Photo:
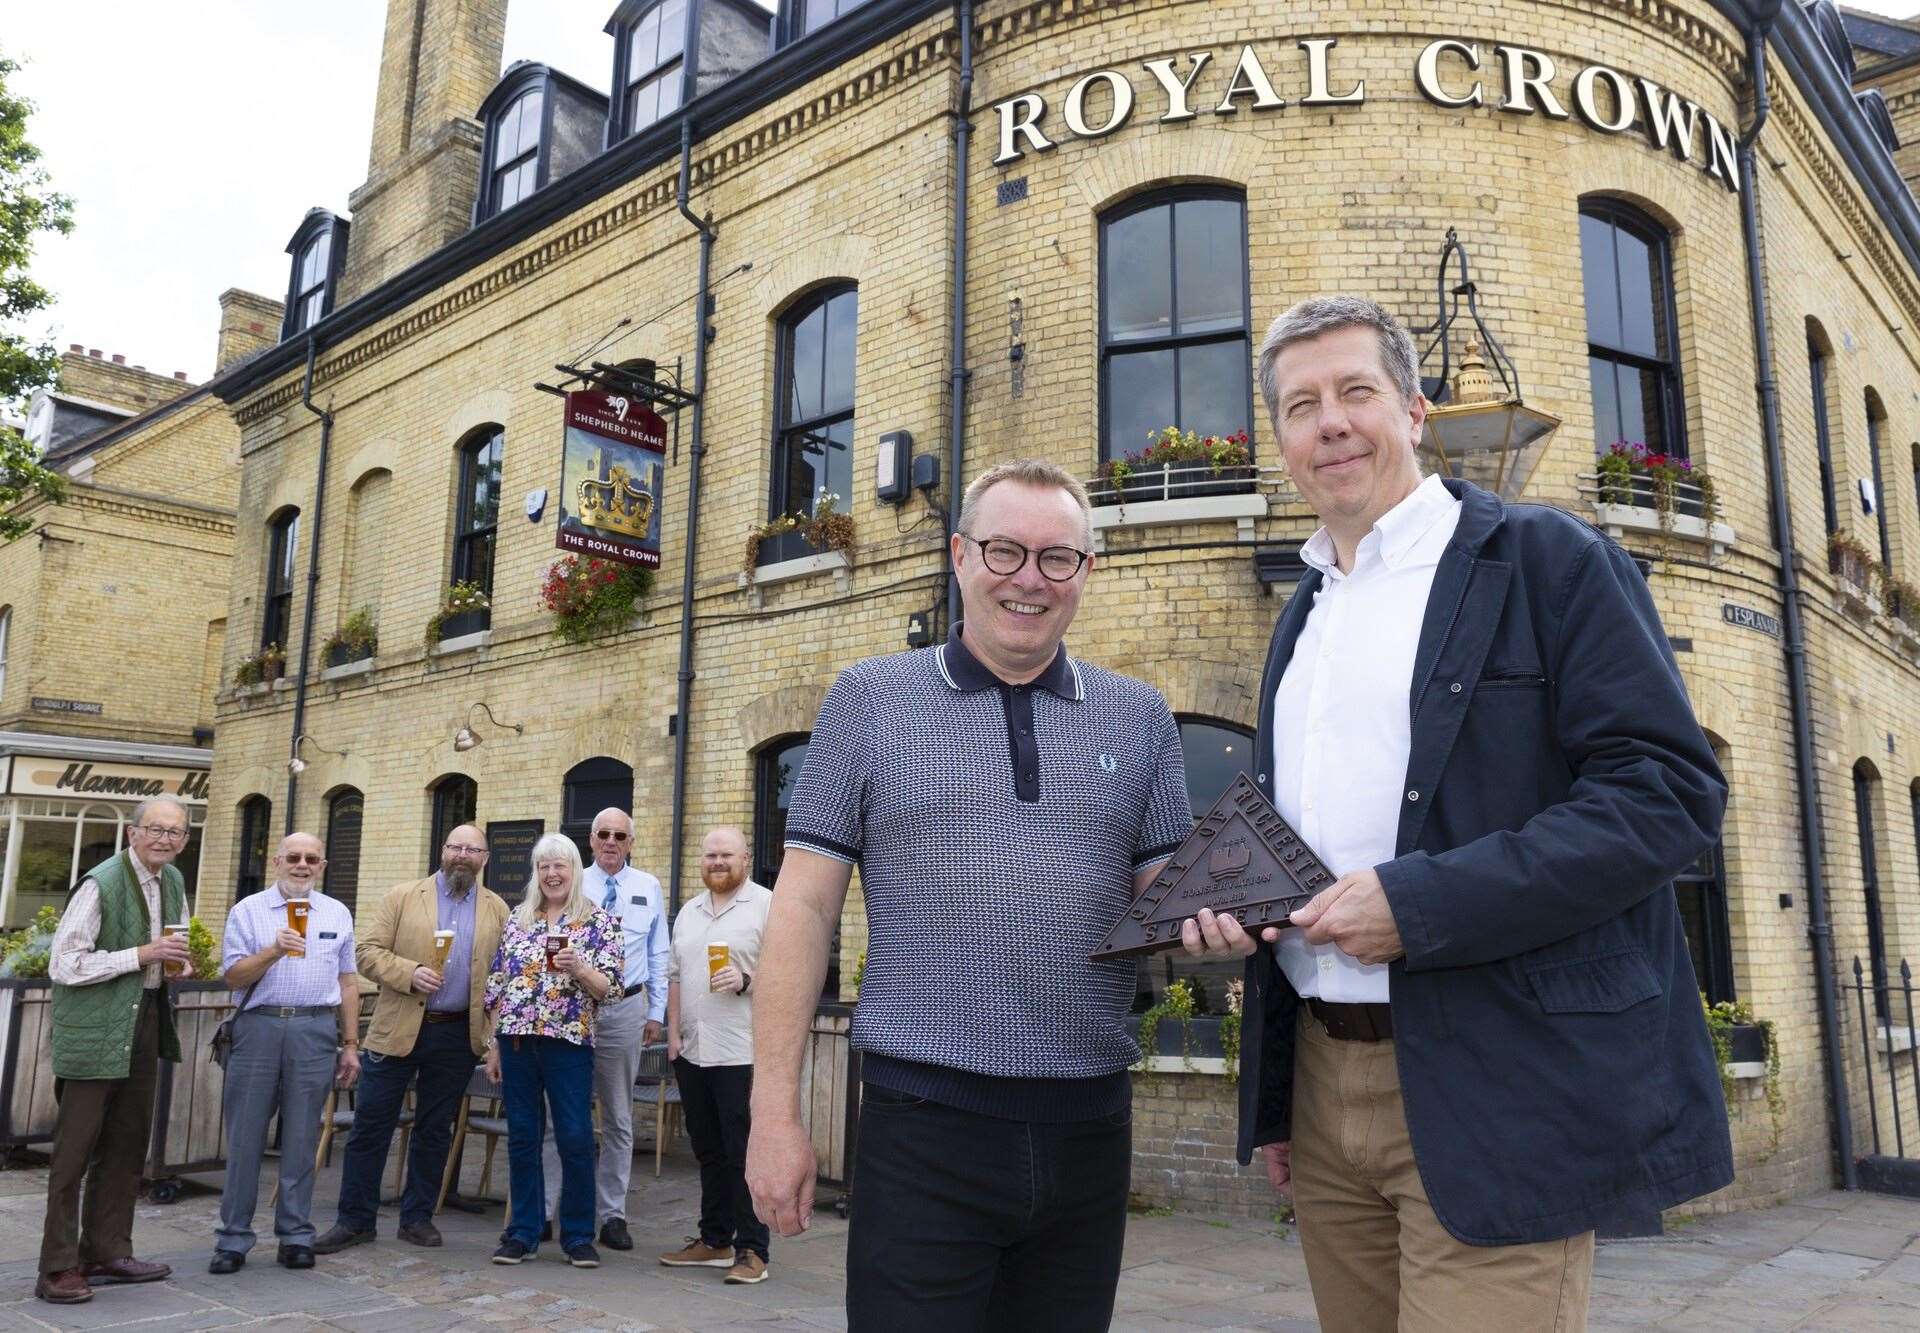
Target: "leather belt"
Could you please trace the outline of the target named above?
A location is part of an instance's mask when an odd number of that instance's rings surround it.
[[[424,1022],[432,1023],[467,1022],[469,1017],[468,1011],[441,1011],[427,1010],[424,1015]]]
[[[246,1013],[285,1018],[337,1014],[338,1005],[317,1005],[289,1006],[255,1005],[245,1010]]]
[[[615,1001],[639,995],[647,988],[643,982],[621,986],[616,994],[610,994],[609,999]]]
[[[1317,997],[1307,997],[1307,1004],[1310,1012],[1325,1028],[1330,1036],[1340,1040],[1374,1042],[1391,1039],[1393,1035],[1390,1003],[1350,1003],[1326,1002]]]

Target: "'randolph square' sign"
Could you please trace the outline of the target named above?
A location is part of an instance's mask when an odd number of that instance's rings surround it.
[[[1651,144],[1699,167],[1736,193],[1740,187],[1735,134],[1697,104],[1645,78],[1632,78],[1605,65],[1586,65],[1567,83],[1547,52],[1500,43],[1491,49],[1501,71],[1496,108],[1506,113],[1566,120],[1576,117],[1599,133],[1621,134],[1641,122]],[[1141,65],[1163,125],[1191,121],[1203,114],[1225,117],[1286,107],[1256,46],[1247,44],[1229,61],[1216,61],[1214,51],[1191,51],[1184,59],[1151,59]],[[1413,59],[1413,83],[1428,100],[1448,109],[1486,106],[1494,93],[1485,74],[1481,44],[1447,38],[1428,42]],[[1068,136],[1097,140],[1122,128],[1136,111],[1138,75],[1108,67],[1079,78],[1066,93],[1059,118]],[[1004,167],[1025,155],[1057,147],[1046,126],[1050,108],[1039,93],[1027,92],[997,103],[998,149],[993,163]],[[1338,79],[1331,57],[1337,38],[1310,38],[1297,42],[1306,64],[1307,92],[1298,105],[1310,108],[1364,104],[1368,92],[1364,79]]]

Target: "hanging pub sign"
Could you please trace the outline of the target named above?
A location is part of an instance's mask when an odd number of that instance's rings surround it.
[[[666,439],[664,420],[637,398],[598,391],[576,391],[565,396],[565,438],[556,545],[559,549],[650,568],[660,566],[660,503]]]

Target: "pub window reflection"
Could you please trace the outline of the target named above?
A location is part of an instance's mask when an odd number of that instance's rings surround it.
[[[269,525],[266,587],[260,642],[261,651],[275,646],[284,653],[290,642],[291,608],[294,584],[299,510],[287,509],[274,516]]]
[[[621,760],[599,755],[578,763],[568,770],[563,779],[562,833],[572,839],[580,851],[584,865],[591,865],[593,858],[591,833],[595,816],[603,809],[616,808],[632,816],[634,782],[632,768]],[[651,872],[652,868],[635,862],[638,867]],[[631,841],[626,850],[632,854],[635,850]]]
[[[341,901],[351,913],[356,909],[364,816],[364,795],[357,788],[343,787],[332,793],[327,800],[326,864],[322,891]]]
[[[842,513],[849,512],[853,491],[852,457],[858,293],[852,285],[827,288],[796,306],[781,320],[777,369],[780,391],[769,512],[770,519],[791,514],[810,518],[829,502]],[[814,554],[801,532],[790,532],[761,541],[757,563],[767,564]]]
[[[1826,534],[1830,535],[1839,530],[1830,415],[1831,372],[1831,346],[1822,327],[1814,319],[1807,319],[1806,325],[1812,407],[1818,472]]]
[[[1100,227],[1100,312],[1101,458],[1116,459],[1145,449],[1149,434],[1174,426],[1203,435],[1229,436],[1247,429],[1251,420],[1249,301],[1244,197],[1236,191],[1188,189],[1141,196],[1104,215]]]
[[[477,806],[477,784],[472,778],[453,773],[440,779],[431,787],[431,843],[429,851],[429,864],[435,871],[439,868],[443,848],[454,828],[476,822]]]
[[[808,752],[810,733],[782,737],[760,748],[755,759],[755,812],[752,849],[752,878],[770,890],[776,886],[783,859],[788,809]],[[837,925],[831,945],[823,994],[838,997],[841,962],[841,937]]]
[[[271,804],[263,795],[252,795],[241,801],[239,809],[239,861],[236,892],[236,900],[263,890],[267,881],[271,816]]]

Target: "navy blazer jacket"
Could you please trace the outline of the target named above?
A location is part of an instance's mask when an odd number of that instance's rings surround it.
[[[1438,1220],[1463,1243],[1496,1246],[1561,1238],[1707,1194],[1733,1180],[1731,1145],[1721,1088],[1671,879],[1716,844],[1727,787],[1695,717],[1651,596],[1631,557],[1591,526],[1551,507],[1510,505],[1471,483],[1446,482],[1463,504],[1458,530],[1439,563],[1421,627],[1410,692],[1411,747],[1394,860],[1377,867],[1406,951],[1389,966],[1396,1057],[1415,1160]],[[1246,963],[1238,1157],[1290,1137],[1297,995],[1263,943]],[[1273,699],[1322,578],[1310,570],[1277,621],[1262,682],[1254,765],[1260,790],[1272,799]]]

